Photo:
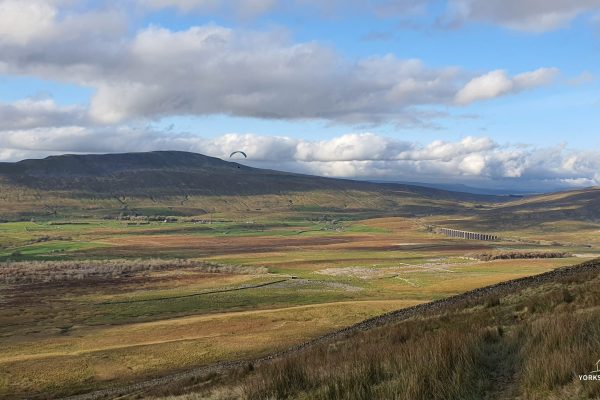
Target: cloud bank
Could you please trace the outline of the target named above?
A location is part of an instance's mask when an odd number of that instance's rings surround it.
[[[352,10],[358,14],[368,12],[386,18],[404,18],[408,15],[424,13],[429,6],[443,4],[440,20],[443,24],[456,27],[472,22],[484,22],[516,30],[537,33],[547,32],[565,27],[582,14],[598,12],[600,8],[600,0],[447,0],[443,2],[436,0],[379,0],[375,1],[361,0],[293,0],[282,2],[271,0],[228,0],[224,1],[206,0],[138,0],[138,4],[143,8],[150,10],[172,8],[184,13],[209,13],[227,10],[235,15],[248,17],[261,15],[276,11],[300,12],[304,10],[313,11],[320,11],[325,15],[334,15],[347,14]]]
[[[600,11],[600,0],[474,0],[449,0],[447,13],[445,17],[450,24],[463,24],[471,21],[492,23],[512,29],[537,33],[552,31],[566,26],[577,17],[585,13]]]
[[[321,120],[334,123],[357,124],[394,123],[400,125],[426,124],[449,107],[511,94],[550,84],[557,71],[548,67],[511,76],[503,71],[493,71],[480,77],[475,73],[454,66],[429,67],[418,59],[401,59],[391,54],[353,59],[345,57],[329,46],[316,42],[295,42],[282,30],[258,31],[234,29],[212,24],[193,27],[179,31],[153,25],[128,35],[126,19],[116,11],[98,11],[66,12],[57,1],[32,1],[0,0],[0,47],[0,73],[31,76],[90,87],[94,90],[88,110],[89,118],[98,124],[119,124],[141,119],[154,120],[169,116],[188,116],[223,115],[269,119],[302,120]],[[179,1],[183,9],[201,3],[209,7],[213,2]],[[158,6],[169,2],[157,0],[150,2]]]
[[[502,182],[507,185],[537,188],[564,186],[591,186],[600,184],[600,151],[571,151],[562,146],[540,148],[517,145],[501,145],[486,137],[467,137],[455,142],[437,140],[426,144],[398,140],[368,132],[347,134],[325,140],[313,141],[282,136],[277,137],[234,133],[208,139],[189,134],[166,134],[162,132],[149,132],[145,129],[122,128],[115,130],[67,127],[61,128],[8,131],[0,135],[0,159],[13,160],[28,157],[39,157],[50,154],[144,151],[172,149],[197,152],[226,159],[232,151],[241,149],[248,154],[248,163],[253,166],[336,177],[406,181],[445,182],[449,180],[485,186],[492,182]]]

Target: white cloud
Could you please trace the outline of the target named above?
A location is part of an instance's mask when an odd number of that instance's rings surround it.
[[[0,42],[14,43],[19,45],[23,45],[34,39],[42,37],[54,27],[55,19],[57,12],[50,2],[42,0],[30,0],[26,1],[18,0],[0,0]]]
[[[292,13],[296,15],[306,13],[314,17],[315,10],[326,16],[338,16],[350,14],[361,15],[368,13],[386,18],[406,18],[407,16],[424,13],[430,5],[440,3],[433,0],[379,0],[375,1],[361,0],[292,0],[281,2],[269,0],[137,0],[141,6],[148,9],[174,8],[182,12],[212,13],[216,12],[231,15],[255,16],[275,11]],[[447,0],[441,19],[448,25],[459,26],[466,22],[486,22],[517,30],[537,33],[550,31],[567,26],[574,18],[586,13],[591,13],[600,9],[600,0]]]
[[[464,157],[460,163],[459,168],[463,173],[471,175],[480,175],[484,170],[486,166],[486,162],[485,158],[482,154],[478,154],[470,154]]]
[[[456,95],[456,102],[460,104],[467,104],[477,100],[490,99],[509,92],[513,87],[513,83],[504,70],[496,70],[475,78],[468,82]]]
[[[216,0],[139,0],[140,5],[151,9],[174,8],[184,12],[188,12],[194,10],[209,11],[213,11],[219,7],[220,1]]]
[[[136,0],[143,9],[156,10],[167,8],[173,8],[183,13],[210,13],[221,12],[232,15],[251,17],[274,11],[283,11],[296,14],[306,12],[313,14],[316,12],[322,15],[330,16],[353,13],[358,14],[367,12],[382,16],[415,14],[423,11],[429,0],[379,0],[375,1],[367,0],[289,0],[283,1],[267,0]]]
[[[90,86],[96,89],[91,101],[91,115],[101,123],[115,123],[138,118],[158,118],[169,115],[196,115],[223,114],[273,119],[318,119],[354,123],[400,122],[425,114],[411,108],[426,105],[437,105],[449,103],[462,76],[457,68],[429,69],[417,60],[402,60],[390,55],[353,61],[344,58],[328,47],[313,42],[292,43],[279,31],[266,32],[240,32],[214,25],[208,25],[177,32],[157,27],[151,27],[140,32],[131,40],[114,41],[89,33],[87,27],[74,27],[69,33],[63,28],[29,46],[0,46],[0,72],[26,74]]]
[[[317,161],[364,161],[393,159],[399,156],[402,151],[411,149],[408,144],[393,141],[387,138],[370,133],[354,133],[327,140],[313,142],[307,141],[301,141],[296,144],[294,155],[295,160],[306,162]]]
[[[478,77],[472,79],[456,94],[455,99],[456,103],[463,105],[477,101],[491,99],[511,93],[516,93],[524,90],[546,85],[552,82],[558,73],[558,70],[554,68],[541,68],[534,71],[523,73],[510,78],[504,70],[495,70]]]
[[[123,58],[127,62],[120,74],[97,83],[98,91],[92,100],[92,115],[100,121],[111,123],[138,117],[158,117],[177,114],[200,115],[223,113],[231,115],[275,119],[322,119],[343,122],[376,122],[401,120],[413,106],[447,103],[452,97],[460,73],[454,68],[429,69],[417,60],[400,60],[391,55],[354,61],[347,60],[328,48],[313,42],[295,44],[283,39],[280,32],[259,33],[255,32],[238,32],[218,26],[202,26],[179,32],[153,27],[139,33]]]
[[[596,76],[590,72],[586,70],[584,70],[578,75],[568,79],[567,82],[569,84],[575,86],[583,85],[592,83],[597,80]]]
[[[277,0],[138,0],[138,4],[144,8],[152,10],[159,10],[165,8],[173,8],[183,13],[195,12],[198,13],[213,13],[225,10],[226,11],[242,17],[252,17],[263,14],[276,8],[277,4]]]
[[[456,67],[428,67],[419,60],[399,58],[389,55],[352,59],[344,57],[328,46],[315,42],[293,42],[285,30],[273,30],[265,32],[232,29],[216,25],[195,26],[179,32],[157,26],[151,26],[129,35],[125,17],[115,11],[64,12],[59,3],[36,0],[32,3],[1,0],[26,14],[30,4],[45,5],[44,23],[7,41],[0,41],[0,73],[26,75],[72,83],[93,88],[94,92],[90,104],[90,115],[97,123],[114,124],[140,119],[155,119],[175,115],[209,115],[220,114],[268,119],[314,119],[353,124],[376,124],[386,122],[401,124],[425,124],[442,112],[443,108],[453,103],[458,91],[473,74]],[[515,93],[545,83],[543,77],[552,70],[539,70],[539,75],[518,75],[508,79],[513,87],[500,90],[492,95]],[[466,93],[458,97],[460,103],[488,98],[489,94],[479,94],[465,87]],[[1,30],[19,32],[21,22],[9,20]]]
[[[449,0],[449,9],[447,17],[453,24],[459,24],[468,21],[482,21],[500,25],[513,29],[538,33],[554,30],[566,26],[577,16],[587,12],[600,10],[600,0]]]
[[[79,54],[79,47],[59,48],[59,52],[76,52],[54,59],[34,60],[41,55],[37,51],[29,57],[26,50],[17,56],[18,65],[9,66],[15,57],[4,59],[9,70],[34,73],[46,77],[77,82],[98,89],[91,101],[91,115],[100,122],[116,123],[133,118],[158,118],[170,115],[205,115],[222,113],[232,115],[276,119],[319,119],[352,123],[400,122],[422,115],[414,107],[450,104],[464,74],[455,68],[430,69],[417,60],[400,60],[391,55],[350,62],[327,48],[314,43],[293,44],[282,41],[277,33],[262,34],[254,33],[238,34],[232,30],[214,26],[204,26],[176,33],[162,28],[150,28],[139,33],[132,43],[121,49],[108,47],[92,54]]]
[[[51,99],[24,99],[12,103],[0,102],[0,131],[20,129],[28,129],[42,127],[59,127],[69,125],[88,125],[87,110],[79,106],[60,106]]]
[[[514,90],[518,91],[547,85],[553,81],[558,74],[559,70],[555,68],[539,68],[539,69],[529,72],[522,73],[515,76],[513,80],[514,84]]]
[[[415,160],[430,160],[449,161],[458,156],[465,156],[472,153],[477,153],[493,149],[497,146],[490,138],[484,137],[473,137],[469,136],[458,142],[453,143],[440,140],[435,140],[423,148],[412,151],[409,158]]]

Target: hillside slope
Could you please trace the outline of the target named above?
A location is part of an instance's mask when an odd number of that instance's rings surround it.
[[[505,200],[502,196],[489,196],[454,192],[409,185],[385,184],[321,177],[254,168],[199,154],[174,151],[95,155],[69,155],[49,157],[42,160],[26,160],[14,163],[0,163],[0,203],[3,203],[4,218],[25,217],[40,215],[80,215],[94,209],[98,213],[113,214],[117,211],[145,215],[158,212],[174,215],[198,215],[208,212],[274,210],[298,211],[309,210],[331,210],[410,213],[429,213],[456,212],[472,205],[460,203],[490,203]]]
[[[39,160],[25,160],[14,163],[0,163],[0,219],[26,219],[39,216],[115,216],[120,214],[133,215],[199,215],[207,213],[290,212],[343,213],[347,216],[353,213],[414,216],[462,214],[471,216],[467,224],[494,230],[498,227],[564,220],[597,221],[600,215],[600,187],[516,199],[511,196],[495,196],[456,192],[409,184],[381,183],[329,178],[254,168],[195,153],[175,151],[90,155],[70,155],[54,156]]]
[[[399,311],[365,322],[315,341],[308,346],[259,362],[238,363],[235,369],[210,371],[208,376],[201,374],[147,390],[145,397],[160,397],[165,400],[226,399],[242,398],[249,399],[488,399],[584,399],[600,397],[600,382],[580,380],[579,375],[589,375],[600,356],[600,260],[488,287],[443,300]]]
[[[547,222],[565,221],[574,220],[592,223],[600,223],[600,187],[592,187],[590,188],[533,196],[499,204],[486,210],[478,210],[478,225],[486,229],[501,227],[532,226]]]
[[[190,194],[229,195],[271,194],[284,191],[331,190],[364,190],[384,192],[403,191],[423,196],[444,199],[491,202],[505,199],[500,196],[490,196],[448,191],[411,185],[374,183],[362,181],[328,178],[248,167],[241,164],[199,154],[179,151],[154,151],[156,152],[138,153],[78,155],[53,156],[38,160],[25,160],[14,163],[0,163],[0,177],[4,177],[8,182],[26,187],[45,190],[64,190],[99,194],[116,193],[123,195],[166,195],[179,194],[183,189]]]

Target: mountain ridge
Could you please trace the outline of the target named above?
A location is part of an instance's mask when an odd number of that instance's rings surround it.
[[[568,220],[597,221],[600,214],[600,188],[596,187],[526,197],[474,194],[401,183],[386,183],[324,177],[256,168],[196,153],[176,151],[157,151],[153,152],[96,154],[50,156],[44,159],[32,159],[11,163],[0,163],[0,216],[9,220],[27,218],[42,215],[102,215],[172,213],[176,215],[199,215],[210,211],[261,212],[278,210],[282,212],[351,213],[386,215],[421,216],[464,213],[471,216],[465,223],[472,224],[476,219],[482,228],[493,229],[500,225],[509,226],[516,223],[537,224],[546,221]],[[454,226],[462,222],[449,221]]]
[[[69,154],[49,156],[42,159],[27,159],[12,163],[4,162],[0,164],[0,173],[19,173],[28,172],[43,175],[54,175],[71,174],[75,176],[98,175],[103,175],[131,169],[153,169],[191,167],[224,167],[234,163],[227,162],[218,158],[196,153],[179,151],[154,151],[148,152],[111,153],[101,154]]]
[[[88,154],[69,154],[47,157],[43,159],[29,159],[11,163],[0,163],[0,177],[4,177],[12,183],[42,190],[68,190],[101,193],[116,192],[129,195],[159,194],[166,195],[172,190],[179,194],[182,190],[197,194],[222,194],[226,195],[278,193],[286,191],[329,190],[407,191],[414,194],[443,199],[457,199],[470,201],[493,202],[502,201],[503,197],[456,192],[423,186],[398,183],[380,183],[339,178],[333,178],[250,167],[236,162],[231,162],[197,153],[172,150],[128,153]]]

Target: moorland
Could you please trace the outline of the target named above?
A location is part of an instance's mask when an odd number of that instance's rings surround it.
[[[600,187],[527,197],[474,195],[409,185],[386,184],[322,178],[253,168],[196,154],[176,152],[155,152],[116,155],[64,156],[0,164],[0,396],[6,398],[54,398],[137,382],[227,360],[255,359],[381,314],[441,299],[495,283],[538,274],[594,259],[600,254]],[[497,328],[505,323],[488,326],[487,317],[508,318],[504,300],[499,306],[464,311],[449,336],[411,336],[408,340],[444,346],[456,333],[472,322],[477,328],[457,348],[460,363],[468,346],[487,352],[482,343],[514,343],[521,330],[504,339]],[[289,397],[336,392],[339,399],[352,390],[340,383],[334,388],[323,386],[293,360],[289,362],[290,373],[309,377],[315,386],[289,386]],[[265,382],[269,366],[248,378],[245,397],[279,396],[276,382]],[[494,241],[458,239],[440,234],[440,226],[498,236]],[[395,334],[374,333],[365,340],[363,359],[376,344],[397,340]],[[418,326],[439,327],[439,320],[432,319],[397,328],[412,332]],[[239,389],[226,386],[217,390],[236,399]],[[477,375],[460,378],[487,387]],[[388,376],[391,372],[375,364],[376,376]],[[305,362],[326,362],[310,353]],[[579,302],[572,301],[561,312],[570,312]],[[424,360],[423,353],[406,355]],[[353,341],[338,346],[357,346]]]

